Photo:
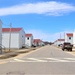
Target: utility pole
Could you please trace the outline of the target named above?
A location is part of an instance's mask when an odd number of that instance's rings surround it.
[[[0,19],[0,51],[2,54],[2,21]]]
[[[9,39],[9,50],[10,52],[11,40],[11,30],[12,24],[10,22],[10,28]]]
[[[64,43],[65,41],[65,31],[64,33]]]
[[[2,47],[2,21],[0,19],[0,44]]]

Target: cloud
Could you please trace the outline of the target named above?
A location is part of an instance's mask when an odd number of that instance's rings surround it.
[[[63,40],[64,38],[65,33],[72,33],[74,31],[69,30],[58,32],[52,34],[50,33],[45,33],[44,31],[38,30],[32,29],[34,30],[26,30],[26,33],[32,33],[35,39],[40,39],[44,41],[49,41],[53,42],[58,39],[60,38],[60,35]]]
[[[21,14],[43,14],[48,15],[59,16],[63,15],[67,13],[75,12],[75,6],[74,6],[70,4],[64,3],[54,1],[51,1],[47,2],[43,2],[33,3],[25,4],[17,5],[9,7],[4,8],[0,8],[0,16],[8,15]]]

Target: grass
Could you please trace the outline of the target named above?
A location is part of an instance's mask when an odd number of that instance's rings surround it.
[[[17,56],[19,54],[13,54],[11,55],[5,55],[0,57],[0,59],[5,59]]]
[[[37,49],[39,48],[32,48],[26,51],[27,50],[9,50],[11,51],[7,50],[5,50],[3,51],[7,54],[1,56],[0,59],[5,59],[17,56],[18,55],[23,53],[27,53]],[[13,52],[15,53],[12,53]]]

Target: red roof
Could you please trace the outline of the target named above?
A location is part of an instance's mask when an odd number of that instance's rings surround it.
[[[58,41],[65,41],[65,39],[58,39]]]
[[[67,33],[67,36],[73,36],[73,33]]]
[[[11,28],[11,32],[18,32],[23,29],[21,28]],[[10,28],[2,28],[2,32],[10,32]]]
[[[26,37],[28,37],[32,36],[32,34],[25,34]]]
[[[34,43],[37,42],[42,42],[42,40],[38,39],[34,39]]]

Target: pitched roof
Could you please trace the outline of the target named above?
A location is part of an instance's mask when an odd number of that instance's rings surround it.
[[[32,36],[32,34],[25,34],[26,37],[28,37]]]
[[[56,39],[58,40],[54,41],[54,43],[60,41],[65,41],[65,39]]]
[[[11,32],[18,32],[23,29],[21,28],[11,28]],[[2,32],[10,32],[10,28],[2,28]]]
[[[67,36],[73,36],[73,33],[66,33]]]
[[[38,39],[34,39],[34,43],[37,42],[42,42],[42,40]]]

